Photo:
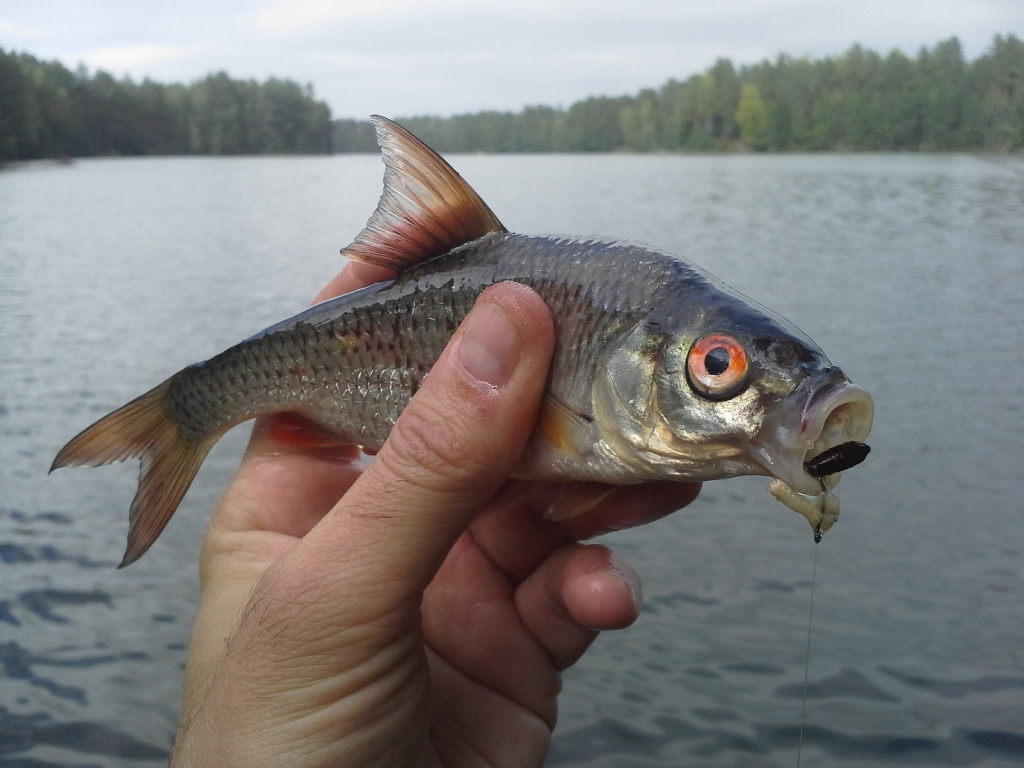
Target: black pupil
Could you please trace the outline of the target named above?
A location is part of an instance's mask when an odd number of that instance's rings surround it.
[[[711,375],[716,376],[720,375],[728,369],[730,361],[730,353],[725,347],[716,347],[707,352],[704,362],[706,371]]]

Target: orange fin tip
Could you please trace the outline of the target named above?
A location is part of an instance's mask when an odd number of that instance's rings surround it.
[[[183,439],[177,425],[169,416],[163,403],[169,380],[99,420],[75,437],[57,455],[50,470],[66,466],[97,466],[133,458],[141,459],[139,487],[130,508],[128,544],[120,568],[129,565],[145,553],[162,531],[187,491],[207,454],[221,434],[214,434],[200,441],[190,441]]]

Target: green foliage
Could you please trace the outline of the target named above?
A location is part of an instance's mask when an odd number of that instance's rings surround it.
[[[564,110],[533,106],[519,113],[486,113],[400,120],[429,144],[444,152],[724,151],[745,148],[775,151],[944,151],[959,150],[1024,151],[1024,43],[1014,35],[996,36],[988,51],[974,62],[965,61],[959,40],[952,38],[910,57],[896,50],[884,57],[856,45],[840,56],[816,60],[783,56],[737,70],[728,59],[720,59],[706,72],[628,97],[586,99]],[[335,151],[367,151],[370,126],[364,124],[366,133],[357,134],[351,126],[336,135]]]
[[[735,116],[735,120],[739,128],[741,138],[747,145],[756,150],[766,149],[770,144],[771,138],[769,131],[769,111],[766,103],[755,85],[744,83]]]
[[[82,66],[74,73],[58,62],[44,62],[25,54],[8,53],[0,48],[0,160],[107,155],[190,154],[327,153],[331,148],[331,116],[327,105],[314,99],[312,89],[287,80],[271,79],[264,83],[234,80],[222,71],[188,85],[163,85],[147,80],[137,84],[128,79],[118,80],[102,70],[91,76]]]
[[[911,58],[896,50],[884,57],[856,45],[840,56],[816,60],[786,56],[737,69],[728,59],[720,59],[704,73],[631,96],[589,98],[562,109],[534,105],[519,112],[485,112],[447,117],[412,117],[401,122],[441,152],[498,152],[721,151],[745,148],[774,151],[877,151],[1024,150],[1024,42],[1014,35],[996,36],[987,52],[972,63],[965,60],[959,40],[951,38]],[[361,120],[331,121],[328,106],[315,100],[311,88],[278,78],[263,82],[233,80],[223,71],[187,85],[118,80],[101,71],[94,74],[0,49],[0,160],[119,154],[240,154],[376,150],[373,128]]]
[[[374,129],[370,122],[347,119],[340,119],[333,122],[332,131],[332,146],[337,147],[343,147],[346,152],[374,153],[379,152]]]
[[[991,149],[1006,151],[1020,150],[1024,145],[1024,42],[1014,36],[1010,35],[1005,38],[997,36],[990,53],[978,61],[967,75],[969,91],[978,98],[967,105],[969,111],[968,126],[969,139]]]

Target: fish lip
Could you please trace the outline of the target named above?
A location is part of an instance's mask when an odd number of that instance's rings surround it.
[[[812,475],[804,467],[807,461],[829,449],[846,442],[864,442],[870,433],[873,420],[873,400],[865,389],[849,381],[839,369],[827,371],[824,381],[819,377],[808,379],[768,417],[750,445],[750,454],[767,472],[801,494],[818,496],[838,483],[841,472],[819,478]]]

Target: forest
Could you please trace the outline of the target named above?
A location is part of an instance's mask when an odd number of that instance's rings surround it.
[[[312,87],[277,78],[262,83],[232,79],[223,71],[187,85],[116,79],[102,70],[90,75],[83,66],[73,72],[58,62],[43,62],[28,54],[0,51],[0,161],[114,155],[324,153],[331,151],[331,114],[327,105],[314,99]]]
[[[1024,150],[1024,41],[1011,34],[996,36],[984,54],[969,62],[957,37],[920,50],[913,58],[895,50],[883,56],[856,44],[840,56],[813,59],[783,56],[738,68],[724,57],[703,73],[631,95],[589,97],[565,107],[531,106],[516,112],[483,112],[446,117],[414,116],[397,119],[441,152],[972,151],[1012,152]],[[372,126],[363,120],[332,120],[329,107],[314,97],[313,88],[285,79],[235,80],[222,71],[189,84],[138,83],[100,71],[93,73],[0,48],[0,160],[118,155],[314,153],[377,151]]]
[[[398,120],[441,152],[784,151],[1021,151],[1024,147],[1024,42],[1014,35],[996,36],[987,51],[974,61],[966,61],[958,38],[943,41],[911,58],[896,50],[883,57],[856,44],[840,56],[816,60],[779,55],[775,60],[738,68],[723,57],[705,72],[630,96],[588,98],[563,109],[535,105],[518,112],[485,112],[447,117],[409,117]],[[370,124],[349,120],[335,121],[334,151],[374,151],[375,145]]]

